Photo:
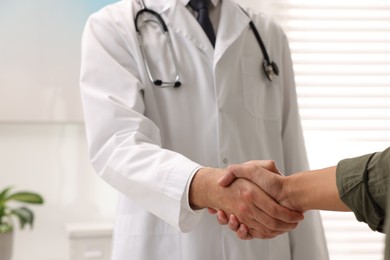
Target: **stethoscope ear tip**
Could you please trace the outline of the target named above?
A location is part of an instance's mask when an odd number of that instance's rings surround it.
[[[174,88],[177,88],[181,86],[181,82],[180,81],[176,81],[174,84]]]

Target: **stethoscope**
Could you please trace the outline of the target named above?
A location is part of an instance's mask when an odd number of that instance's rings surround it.
[[[171,39],[168,29],[165,22],[160,15],[156,12],[152,10],[147,8],[142,0],[136,1],[140,4],[141,8],[136,14],[134,21],[137,34],[138,41],[141,52],[142,58],[150,81],[156,86],[161,88],[172,87],[176,88],[181,86],[180,75],[179,77],[177,62]],[[168,47],[174,68],[176,76],[173,81],[164,81],[161,79],[157,79],[152,75],[149,64],[147,60],[145,51],[142,44],[142,39],[141,28],[146,25],[147,22],[153,22],[157,23],[160,27],[162,31],[166,36],[168,42]],[[271,61],[265,46],[258,31],[255,26],[251,19],[249,24],[259,45],[260,48],[263,55],[263,69],[266,76],[269,81],[272,81],[274,75],[279,76],[279,70],[277,65],[275,62]],[[139,26],[139,18],[145,14],[149,14],[153,16],[156,20],[150,19],[145,19]]]

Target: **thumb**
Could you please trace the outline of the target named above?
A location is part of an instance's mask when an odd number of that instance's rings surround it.
[[[218,180],[218,184],[223,187],[226,187],[232,183],[237,177],[235,176],[233,171],[228,170],[224,176],[220,179]]]
[[[261,161],[252,161],[252,163],[258,164],[260,166],[276,174],[280,175],[284,176],[283,175],[279,170],[275,161],[271,160],[265,160]]]
[[[243,171],[243,168],[251,167],[249,162],[247,163],[239,164],[235,164],[229,165],[225,171],[225,175],[220,179],[218,180],[218,184],[223,187],[226,187],[232,183],[235,179],[240,178],[244,178],[251,179],[252,173],[247,171]]]

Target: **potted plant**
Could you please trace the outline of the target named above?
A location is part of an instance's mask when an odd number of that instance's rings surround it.
[[[13,238],[14,222],[16,218],[19,221],[21,230],[23,229],[28,225],[32,228],[34,220],[34,215],[32,211],[23,204],[43,204],[43,198],[39,194],[32,192],[26,191],[12,192],[11,194],[12,187],[8,187],[0,191],[0,260],[7,260],[11,259],[13,242]]]

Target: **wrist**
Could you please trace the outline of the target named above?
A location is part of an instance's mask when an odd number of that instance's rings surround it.
[[[222,176],[223,172],[221,170],[213,168],[200,168],[195,174],[191,182],[189,189],[189,203],[192,209],[197,210],[205,208],[216,208],[212,201],[213,196],[211,194],[217,189],[221,189],[217,183],[218,179]]]
[[[317,204],[318,200],[317,195],[323,189],[322,185],[326,185],[326,180],[322,180],[320,175],[316,174],[316,171],[306,171],[304,172],[296,173],[290,176],[288,180],[288,188],[286,188],[288,195],[288,199],[292,208],[293,209],[302,212],[304,212],[308,210],[317,209]]]
[[[300,175],[292,174],[294,175],[287,176],[283,178],[282,179],[282,187],[281,198],[280,203],[285,206],[292,210],[302,212],[306,211],[305,210],[304,201],[304,197],[300,186],[299,179]]]

